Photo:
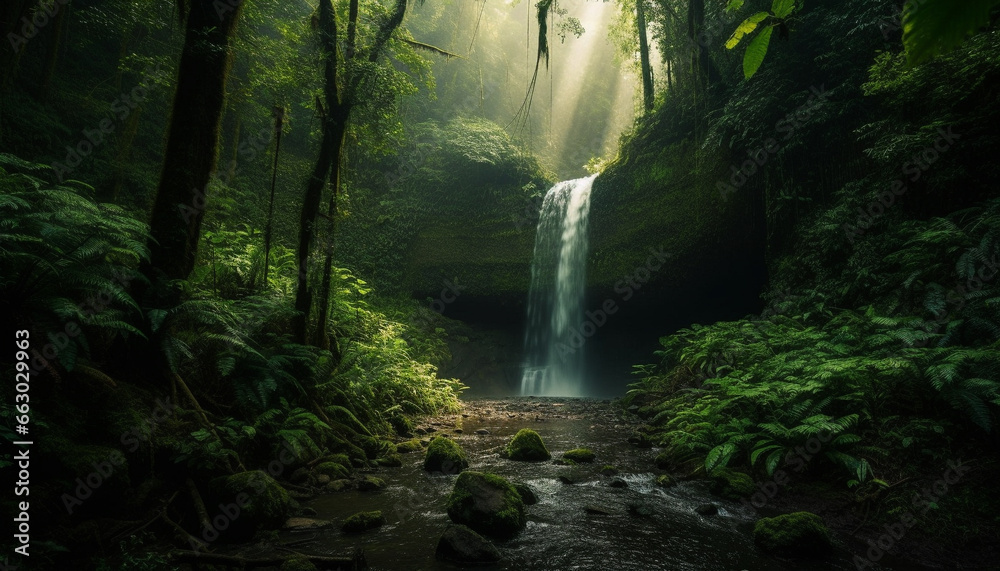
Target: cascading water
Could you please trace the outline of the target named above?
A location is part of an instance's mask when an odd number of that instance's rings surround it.
[[[583,371],[582,338],[578,330],[582,321],[588,239],[587,227],[594,176],[561,182],[550,189],[544,199],[536,232],[529,297],[521,394],[545,396],[578,396],[582,393]]]

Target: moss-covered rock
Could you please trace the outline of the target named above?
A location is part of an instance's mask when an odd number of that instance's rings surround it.
[[[450,439],[443,437],[436,437],[430,443],[426,452],[424,464],[424,469],[433,472],[455,473],[460,472],[468,467],[468,461],[464,452],[459,445]]]
[[[533,430],[529,429],[521,429],[510,442],[507,447],[507,455],[511,460],[524,461],[543,461],[551,459],[551,455],[548,451],[539,434]]]
[[[465,564],[482,564],[500,561],[501,555],[495,546],[473,530],[463,525],[450,525],[445,531],[438,543],[435,555],[437,559]]]
[[[525,505],[535,505],[538,501],[537,496],[531,488],[526,484],[516,482],[512,484],[514,486]]]
[[[656,480],[656,484],[661,487],[671,487],[677,484],[673,477],[667,474],[657,476]]]
[[[402,467],[403,464],[401,455],[397,453],[392,453],[386,455],[379,458],[376,462],[379,466],[386,467]]]
[[[753,480],[746,474],[727,469],[717,469],[709,476],[710,484],[709,490],[713,494],[730,500],[737,501],[751,496],[756,490]]]
[[[453,522],[467,526],[476,531],[485,535],[506,539],[514,536],[527,525],[523,500],[515,487],[502,477],[492,474],[467,471],[459,475],[447,503],[447,513]]]
[[[600,468],[599,473],[605,476],[611,476],[617,474],[619,470],[615,466],[611,465],[605,465]]]
[[[822,555],[829,551],[832,545],[829,532],[822,519],[818,515],[807,512],[796,512],[763,519],[756,522],[753,534],[754,542],[766,552],[789,556],[803,556]]]
[[[376,491],[384,489],[386,485],[385,481],[380,478],[373,476],[366,476],[358,481],[357,487],[359,491]]]
[[[233,519],[226,536],[234,541],[241,541],[261,530],[279,529],[290,516],[296,504],[287,491],[265,472],[257,470],[244,472],[213,480],[213,487],[221,501],[241,505],[239,515]]]
[[[341,529],[345,533],[359,533],[380,527],[386,523],[383,513],[379,510],[369,511],[359,512],[347,518]]]
[[[351,471],[349,468],[335,462],[322,462],[316,466],[315,470],[318,474],[327,476],[333,479],[338,479],[350,477]]]
[[[280,567],[280,571],[317,571],[317,567],[312,562],[305,558],[295,557],[284,562]]]
[[[414,452],[422,451],[423,447],[420,441],[416,439],[411,440],[402,442],[396,444],[396,449],[397,453],[404,454]]]
[[[587,448],[579,448],[570,450],[564,453],[562,457],[564,460],[568,460],[579,463],[590,463],[595,459],[595,455],[593,451]]]

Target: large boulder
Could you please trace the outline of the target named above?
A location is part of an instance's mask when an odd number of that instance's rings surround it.
[[[424,469],[433,472],[455,473],[460,472],[468,467],[468,461],[464,452],[459,445],[450,439],[443,437],[436,437],[429,444],[426,452],[424,464]]]
[[[435,554],[438,559],[460,563],[471,563],[475,564],[496,562],[500,560],[501,556],[497,548],[486,539],[465,525],[450,525],[439,540]]]
[[[551,455],[546,448],[539,434],[533,430],[529,429],[521,429],[514,437],[508,445],[507,450],[508,457],[512,460],[525,461],[543,461],[551,459]]]
[[[769,553],[789,556],[805,556],[822,555],[828,552],[832,545],[828,529],[818,515],[807,512],[797,512],[769,518],[763,518],[756,522],[753,534],[754,543]]]
[[[296,504],[287,491],[268,474],[259,470],[239,473],[214,480],[213,485],[217,496],[223,504],[237,506],[239,511],[232,519],[225,534],[226,538],[235,541],[242,541],[251,537],[256,531],[279,529],[289,518]]]
[[[476,531],[485,535],[505,539],[512,537],[525,527],[526,521],[524,502],[515,487],[502,477],[492,474],[467,471],[459,475],[447,503],[447,513],[453,522],[467,526]]]

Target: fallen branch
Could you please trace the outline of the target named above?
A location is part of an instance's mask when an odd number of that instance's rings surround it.
[[[324,566],[332,571],[359,571],[369,568],[362,550],[358,550],[351,557],[335,557],[308,555],[294,552],[289,556],[275,556],[256,558],[247,558],[238,556],[185,550],[173,550],[167,554],[168,559],[175,563],[197,563],[217,565],[224,565],[243,568],[270,567],[281,566],[286,560],[294,558],[305,559],[316,565]]]

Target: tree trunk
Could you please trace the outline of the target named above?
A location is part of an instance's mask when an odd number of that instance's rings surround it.
[[[328,209],[328,240],[325,244],[323,277],[322,278],[321,296],[319,317],[317,323],[317,337],[320,348],[330,350],[329,326],[328,328],[333,262],[338,224],[337,210],[340,179],[340,154],[338,153],[337,161],[331,173],[331,184],[333,190]],[[341,140],[340,149],[343,145]]]
[[[205,205],[207,186],[217,166],[220,123],[224,107],[226,82],[231,62],[230,39],[235,29],[243,4],[216,3],[211,0],[196,0],[191,2],[187,18],[185,43],[179,65],[178,80],[169,127],[163,168],[151,217],[150,278],[185,279],[193,269]],[[218,13],[214,4],[220,5]]]
[[[273,229],[273,215],[277,173],[283,127],[283,122],[285,110],[280,107],[275,107],[274,111],[275,121],[275,132],[276,142],[269,202],[264,238],[264,245],[265,255],[262,290],[266,291],[268,286],[269,262]]]
[[[23,32],[33,29],[24,24],[23,19],[31,20],[32,9],[37,5],[38,0],[4,0],[3,5],[0,9],[1,27],[5,48],[0,51],[3,55],[0,61],[0,92],[5,91],[11,87],[16,76],[17,65],[24,50],[30,42],[41,31],[35,31],[32,38],[26,37]]]
[[[691,63],[693,75],[698,86],[703,87],[721,82],[721,74],[710,59],[708,45],[698,41],[698,37],[704,25],[705,11],[705,5],[704,0],[689,0],[688,21],[688,35],[693,47]]]
[[[644,0],[636,0],[636,12],[640,54],[641,69],[643,88],[643,95],[644,107],[647,112],[653,109],[654,98],[652,72],[650,62],[649,49],[647,35],[647,28],[645,16]]]
[[[66,4],[61,6],[49,25],[53,27],[50,41],[48,46],[44,65],[42,78],[39,85],[39,98],[46,101],[51,93],[51,84],[57,70],[62,41],[64,34],[69,11],[72,5],[71,1],[67,1]],[[58,6],[58,2],[54,5]]]
[[[308,324],[313,302],[313,294],[309,282],[308,260],[316,237],[316,224],[324,188],[334,165],[338,164],[350,108],[341,104],[337,81],[337,29],[336,16],[330,0],[321,0],[319,8],[319,22],[321,41],[323,47],[325,88],[324,92],[325,110],[320,110],[323,114],[323,126],[319,157],[308,181],[300,218],[300,227],[297,257],[298,277],[295,306],[297,314],[293,322],[293,335],[297,342],[304,344],[309,343]]]

